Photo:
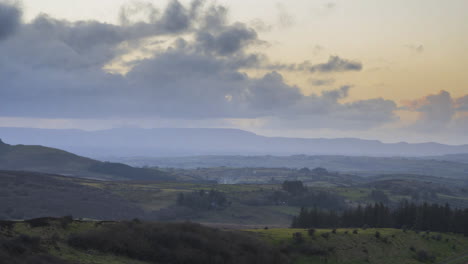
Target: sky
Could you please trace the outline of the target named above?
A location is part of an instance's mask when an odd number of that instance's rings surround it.
[[[468,53],[468,25],[465,12],[468,8],[468,1],[408,0],[385,1],[381,0],[332,1],[312,0],[266,1],[229,0],[210,1],[46,0],[0,1],[0,126],[55,128],[104,129],[116,127],[228,127],[242,129],[269,136],[320,137],[352,137],[381,140],[385,142],[420,142],[433,141],[452,144],[468,144]]]

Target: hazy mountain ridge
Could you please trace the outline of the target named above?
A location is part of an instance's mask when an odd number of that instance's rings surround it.
[[[9,145],[0,140],[0,170],[33,171],[37,172],[50,173],[79,177],[99,179],[126,180],[150,180],[171,179],[162,172],[156,170],[136,168],[123,164],[115,163],[103,162],[83,157],[58,149],[35,145]]]
[[[37,144],[51,146],[87,156],[100,158],[107,157],[149,156],[156,157],[211,155],[293,155],[297,154],[318,155],[382,156],[433,156],[468,153],[468,145],[447,145],[436,143],[383,143],[379,141],[350,138],[327,139],[321,138],[301,138],[267,137],[236,129],[171,128],[143,129],[126,128],[95,131],[19,128],[0,128],[0,137],[13,143]]]

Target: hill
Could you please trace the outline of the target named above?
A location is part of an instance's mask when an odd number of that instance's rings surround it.
[[[257,233],[266,240],[275,245],[282,245],[284,252],[293,257],[295,263],[376,263],[380,264],[391,263],[464,263],[468,258],[468,239],[462,235],[457,235],[445,233],[407,231],[396,229],[345,229],[314,229],[313,234],[306,229],[270,229],[266,230],[258,229],[249,231]],[[458,262],[453,262],[449,260],[458,260]]]
[[[166,180],[172,178],[157,170],[136,168],[124,164],[103,162],[79,156],[62,150],[40,146],[16,145],[9,145],[0,140],[0,170],[32,171],[65,175],[70,176],[99,179],[126,180]]]
[[[112,219],[116,220],[127,219],[131,219],[143,216],[143,211],[136,206],[117,195],[105,190],[92,187],[92,181],[84,182],[77,179],[55,175],[28,172],[6,171],[0,171],[0,219],[25,219],[49,216],[56,216],[73,215],[79,218],[104,219]]]
[[[433,232],[429,233],[388,229],[339,229],[335,230],[318,229],[313,232],[303,229],[285,229],[225,230],[211,228],[191,223],[152,223],[136,220],[129,222],[97,222],[73,221],[68,218],[45,218],[19,222],[1,222],[0,235],[0,263],[31,263],[76,264],[113,264],[188,263],[192,264],[247,263],[297,264],[308,263],[400,263],[405,264],[416,263],[464,263],[467,259],[468,238],[459,235]]]
[[[366,140],[351,138],[326,139],[322,138],[298,138],[266,137],[242,130],[234,129],[173,128],[141,129],[133,129],[127,128],[96,131],[66,130],[19,128],[0,128],[0,137],[10,142],[45,145],[67,150],[82,155],[93,157],[166,156],[223,155],[293,155],[298,154],[321,155],[400,156],[429,156],[451,154],[468,153],[468,145],[453,146],[435,143],[428,143],[412,144],[403,142],[387,144],[376,140]]]
[[[191,223],[143,223],[138,220],[127,222],[91,222],[75,221],[65,218],[56,219],[50,218],[44,218],[21,222],[2,222],[0,230],[0,263],[17,264],[40,264],[45,263],[62,264],[148,264],[152,263],[181,264],[235,264],[239,263],[252,264],[266,263],[277,264],[289,264],[289,259],[273,246],[259,239],[253,234],[237,231],[223,231]]]
[[[468,153],[465,153],[461,154],[452,154],[440,156],[436,156],[432,157],[431,158],[435,160],[440,160],[451,161],[455,162],[468,163]]]

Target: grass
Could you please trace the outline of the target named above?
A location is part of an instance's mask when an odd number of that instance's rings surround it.
[[[29,224],[24,222],[19,222],[15,224],[12,233],[8,233],[7,236],[24,235],[41,238],[43,248],[45,249],[48,254],[73,263],[88,264],[148,264],[145,262],[138,261],[123,257],[107,254],[103,254],[98,252],[84,252],[70,247],[66,242],[67,238],[72,234],[94,229],[96,228],[96,222],[88,221],[75,221],[71,223],[65,228],[61,227],[58,221],[50,221],[51,225],[42,227],[31,228]],[[5,235],[0,232],[0,236]]]
[[[296,263],[366,263],[421,263],[416,260],[416,252],[420,250],[424,250],[432,254],[436,257],[436,262],[440,262],[446,259],[463,253],[468,247],[468,238],[455,234],[425,233],[417,233],[413,231],[404,232],[396,229],[358,229],[358,234],[353,234],[353,229],[337,229],[334,235],[331,229],[317,229],[313,237],[309,236],[306,229],[255,229],[247,231],[256,233],[266,240],[275,245],[291,245],[295,247],[306,247],[321,248],[328,252],[326,256],[311,256],[306,254],[300,253],[296,256]],[[301,246],[294,243],[292,238],[293,234],[300,232],[305,240]],[[443,237],[440,241],[430,237],[439,234]],[[329,233],[329,238],[322,237],[323,233]],[[380,238],[376,238],[375,233],[380,231]]]
[[[377,263],[381,264],[400,263],[421,263],[416,260],[417,251],[424,250],[435,256],[435,263],[461,264],[467,261],[468,238],[461,235],[432,232],[428,233],[409,231],[405,232],[397,229],[379,228],[360,229],[344,228],[337,229],[335,234],[332,229],[317,229],[313,236],[309,236],[307,229],[272,228],[266,229],[248,229],[243,231],[258,235],[262,239],[281,249],[287,249],[295,264],[310,263],[344,263],[348,264],[361,263]],[[59,221],[52,221],[49,226],[31,228],[29,224],[22,222],[17,222],[11,231],[0,230],[0,237],[4,235],[8,236],[24,234],[31,236],[41,237],[42,245],[49,254],[62,259],[87,264],[145,264],[145,262],[93,251],[83,251],[71,247],[65,242],[71,234],[98,229],[101,225],[114,224],[89,221],[75,221],[69,224],[66,228],[62,228]],[[293,239],[293,233],[301,233],[304,239],[303,243],[296,243]],[[380,232],[380,238],[375,237],[376,232]],[[358,230],[358,234],[353,234],[353,230]],[[439,234],[443,239],[435,239]],[[321,250],[314,251],[310,249]]]

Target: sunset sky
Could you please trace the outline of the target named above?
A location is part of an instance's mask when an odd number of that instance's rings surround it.
[[[207,1],[48,0],[24,0],[20,2],[0,0],[0,126],[55,128],[77,128],[91,130],[118,127],[225,127],[238,128],[270,136],[319,137],[353,137],[395,142],[401,141],[416,142],[434,141],[453,144],[468,144],[468,23],[467,19],[468,1],[412,0],[344,0],[338,1],[300,0],[278,1],[265,0]]]

